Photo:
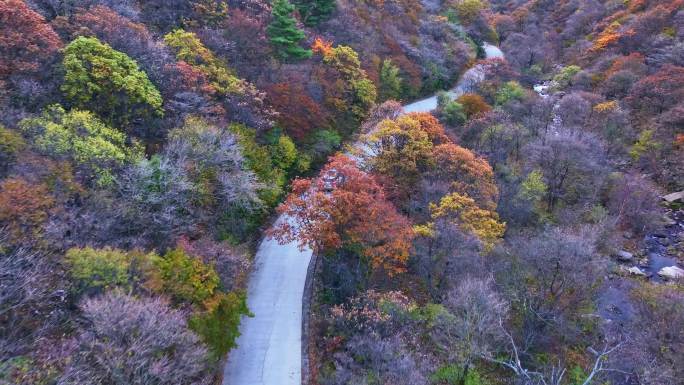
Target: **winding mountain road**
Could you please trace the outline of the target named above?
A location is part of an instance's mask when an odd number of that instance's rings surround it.
[[[237,347],[231,351],[224,369],[223,385],[301,385],[301,361],[302,301],[308,268],[313,254],[310,249],[300,250],[296,242],[282,245],[272,239],[264,239],[259,247],[255,259],[255,267],[248,286],[248,307],[255,317],[243,317],[240,327],[241,336],[237,339]],[[483,78],[481,67],[475,66],[464,73],[457,86],[449,92],[453,98],[461,95],[471,86]],[[433,96],[404,106],[404,112],[428,112],[437,108],[437,97]],[[503,57],[502,52],[496,47],[485,43],[484,48],[488,58]],[[282,217],[277,220],[288,220]]]

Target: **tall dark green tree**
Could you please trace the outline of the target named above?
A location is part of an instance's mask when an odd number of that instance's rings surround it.
[[[272,15],[273,19],[267,28],[267,33],[273,47],[276,55],[280,60],[289,61],[302,59],[310,57],[312,54],[311,50],[303,48],[299,44],[305,37],[304,32],[297,27],[295,18],[291,15],[295,7],[286,0],[274,0],[272,7]]]
[[[336,7],[336,0],[295,0],[295,5],[302,18],[303,23],[308,26],[311,27],[315,26],[329,19]]]

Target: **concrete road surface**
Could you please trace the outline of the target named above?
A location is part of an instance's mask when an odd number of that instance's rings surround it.
[[[229,358],[224,370],[223,385],[299,385],[301,381],[301,340],[303,291],[308,267],[312,254],[310,248],[300,252],[296,243],[280,245],[274,239],[267,239],[262,242],[256,255],[254,271],[248,289],[248,307],[255,317],[251,318],[244,317],[240,327],[241,335],[236,342],[238,346],[229,353]]]

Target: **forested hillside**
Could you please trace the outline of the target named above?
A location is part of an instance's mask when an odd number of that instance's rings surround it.
[[[241,317],[248,317],[247,288],[258,242],[266,236],[312,248],[316,256],[307,351],[311,385],[684,384],[684,6],[683,0],[358,0],[0,0],[0,384],[221,384],[222,363],[236,345]],[[404,114],[401,105],[437,93],[435,111]],[[500,46],[505,57],[485,59],[484,43]],[[464,93],[446,93],[459,82]],[[273,222],[277,214],[290,220]]]

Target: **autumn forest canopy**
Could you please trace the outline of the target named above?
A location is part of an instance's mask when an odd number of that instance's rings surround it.
[[[222,366],[239,338],[241,320],[254,316],[247,305],[247,288],[262,238],[312,249],[316,258],[306,332],[309,385],[674,385],[684,383],[684,0],[0,0],[0,384],[121,384],[170,385],[222,383]],[[401,106],[435,95],[434,110],[408,113]],[[487,52],[498,46],[503,57]]]

